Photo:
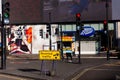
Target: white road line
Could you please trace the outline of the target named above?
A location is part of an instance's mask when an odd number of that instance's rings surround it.
[[[102,71],[116,71],[120,72],[120,70],[116,69],[117,70],[109,69],[93,69],[91,70]]]

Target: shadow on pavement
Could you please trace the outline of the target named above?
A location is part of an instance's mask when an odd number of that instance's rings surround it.
[[[17,69],[24,72],[34,72],[39,71],[40,73],[40,70],[34,69]]]

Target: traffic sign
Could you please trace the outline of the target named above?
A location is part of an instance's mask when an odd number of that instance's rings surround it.
[[[60,52],[55,50],[40,50],[39,53],[39,59],[42,60],[60,60],[61,59],[60,56]]]

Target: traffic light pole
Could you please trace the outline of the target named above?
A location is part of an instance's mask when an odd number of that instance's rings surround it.
[[[1,53],[2,51],[1,58],[1,69],[6,69],[6,31],[4,25],[3,11],[3,7],[4,3],[3,1],[5,0],[2,0],[1,4],[2,2],[2,12],[1,19],[2,17],[1,26]]]
[[[6,69],[6,38],[4,37],[6,37],[4,25],[2,23],[1,30],[1,45],[2,43],[1,48],[2,53],[1,56],[1,69]]]
[[[50,30],[49,31],[50,38],[49,41],[49,46],[50,50],[52,50],[51,46],[52,48],[52,44],[50,43],[52,43],[51,38],[51,13],[49,13],[49,21],[50,21],[48,25]]]
[[[81,49],[80,51],[81,47],[81,38],[80,34],[81,32],[80,27],[82,26],[76,26],[76,32],[77,30],[76,35],[77,38],[78,36],[78,53],[79,51],[78,58],[78,63],[81,63]],[[79,28],[78,29],[78,27],[79,27]]]
[[[78,54],[78,63],[81,63],[81,50],[80,49],[81,49],[81,45],[80,44],[81,43],[81,36],[80,36],[80,33],[81,33],[81,28],[83,27],[81,26],[81,14],[79,13],[76,14],[76,37],[78,37],[78,44],[79,44],[79,47],[78,46],[79,54]],[[77,39],[77,38],[76,39]]]
[[[79,34],[79,56],[78,54],[79,63],[81,63],[81,49],[80,51],[81,47],[81,38]]]
[[[60,34],[61,38],[60,43],[61,54],[62,60],[64,60],[63,51],[63,47],[62,36],[63,38],[62,29],[62,25],[60,25]]]
[[[49,46],[50,50],[52,50],[52,46],[51,33],[51,11],[49,14],[49,24],[48,25],[50,30],[49,31],[50,38],[49,41]],[[50,73],[51,75],[55,75],[55,61],[53,59],[52,64],[52,69]]]
[[[106,22],[107,28],[107,41],[108,39],[107,43],[108,41],[107,46],[107,60],[111,59],[108,57],[110,57],[109,50],[109,34],[108,21],[108,6],[109,8],[108,0],[106,0],[106,6],[105,4],[106,10],[106,20],[107,24]]]

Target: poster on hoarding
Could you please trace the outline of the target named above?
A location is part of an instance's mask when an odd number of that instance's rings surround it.
[[[31,50],[32,36],[32,28],[33,27],[24,25],[16,26],[14,25],[10,27],[11,29],[10,35],[8,37],[8,46],[10,50],[10,54],[31,54]]]

